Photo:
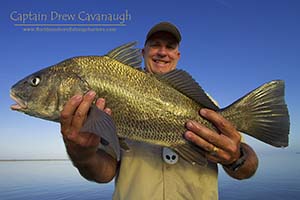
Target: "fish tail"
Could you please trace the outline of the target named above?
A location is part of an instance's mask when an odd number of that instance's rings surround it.
[[[290,123],[288,109],[284,99],[284,90],[285,86],[284,81],[280,80],[275,80],[267,83],[259,87],[220,111],[223,116],[234,124],[237,130],[253,137],[266,143],[276,147],[284,147],[288,146],[288,139]]]

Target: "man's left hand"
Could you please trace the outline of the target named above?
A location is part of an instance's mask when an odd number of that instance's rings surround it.
[[[200,115],[212,123],[216,128],[215,130],[210,129],[203,125],[194,121],[189,121],[185,124],[188,130],[185,134],[185,138],[190,141],[197,145],[206,151],[206,158],[212,162],[221,164],[226,165],[230,164],[236,161],[240,157],[240,153],[241,135],[231,123],[215,111],[208,109],[200,109]]]

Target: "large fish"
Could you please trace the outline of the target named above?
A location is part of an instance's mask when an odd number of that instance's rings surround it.
[[[195,120],[214,130],[214,126],[198,114],[199,109],[205,107],[216,111],[233,123],[238,130],[276,147],[284,147],[288,146],[289,122],[288,110],[284,100],[284,82],[280,80],[272,81],[261,86],[246,95],[224,109],[219,109],[187,72],[180,70],[175,70],[163,75],[157,75],[146,73],[140,70],[141,58],[139,49],[134,48],[135,43],[128,43],[117,48],[102,56],[81,56],[68,59],[30,75],[15,84],[11,89],[10,94],[17,104],[12,105],[12,109],[40,118],[58,122],[60,118],[60,113],[67,100],[75,94],[83,94],[90,90],[96,91],[98,97],[104,97],[108,106],[113,112],[112,118],[93,106],[82,130],[92,132],[103,138],[103,143],[111,148],[119,160],[120,152],[118,139],[127,138],[135,140],[168,147],[174,150],[183,158],[192,163],[204,164],[207,162],[203,155],[203,150],[184,139],[183,134],[186,130],[185,123],[189,120]]]

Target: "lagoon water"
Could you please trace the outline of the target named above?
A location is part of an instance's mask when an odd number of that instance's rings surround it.
[[[0,162],[0,200],[19,200],[23,199],[30,200],[63,200],[77,200],[81,199],[96,200],[102,200],[111,199],[113,191],[114,183],[100,184],[90,182],[83,179],[72,165],[70,161],[64,161],[5,161]],[[260,156],[260,165],[259,169],[254,177],[248,180],[241,181],[235,180],[229,177],[220,168],[219,183],[219,192],[220,200],[240,200],[253,199],[257,200],[261,199],[284,200],[295,200],[300,198],[300,154],[284,152],[279,155],[269,153]]]

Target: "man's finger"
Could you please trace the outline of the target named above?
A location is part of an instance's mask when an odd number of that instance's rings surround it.
[[[96,102],[96,104],[97,108],[98,108],[106,113],[110,115],[112,114],[112,112],[110,108],[106,108],[105,105],[106,102],[104,98],[99,98]]]
[[[61,131],[63,135],[66,134],[67,130],[71,127],[73,115],[79,105],[82,100],[82,96],[80,95],[75,95],[68,101],[67,102],[63,108],[63,109],[61,112],[60,119],[61,127]]]
[[[212,110],[208,109],[201,109],[200,112],[201,116],[202,116],[214,124],[221,133],[226,135],[230,137],[233,135],[239,134],[236,130],[232,123],[231,123],[222,116],[216,112]]]
[[[83,123],[86,117],[90,107],[95,97],[96,93],[94,91],[90,91],[85,95],[84,95],[83,99],[76,111],[73,118],[72,122],[73,130],[78,131],[79,131],[82,126]]]
[[[196,122],[192,121],[188,121],[186,124],[186,126],[188,129],[189,130],[198,135],[196,136],[199,138],[200,138],[205,141],[205,142],[210,144],[216,146],[226,149],[226,145],[227,146],[231,143],[228,140],[227,136],[221,135],[217,133],[217,132],[206,127]],[[213,148],[208,148],[208,152],[211,149]],[[194,137],[196,137],[195,135]]]
[[[212,151],[212,150],[214,147],[214,145],[208,142],[204,139],[200,137],[196,134],[194,132],[188,131],[184,134],[185,138],[195,144],[203,149],[208,152]]]
[[[100,98],[96,101],[96,105],[98,109],[103,110],[104,110],[105,106],[105,99],[104,98]]]
[[[226,159],[227,154],[224,150],[219,147],[215,146],[215,145],[208,142],[197,135],[194,132],[188,131],[185,134],[185,138],[206,151],[206,156],[210,161],[217,162],[224,159],[224,156]]]
[[[104,111],[106,113],[109,115],[112,115],[112,110],[109,108],[105,108]]]

